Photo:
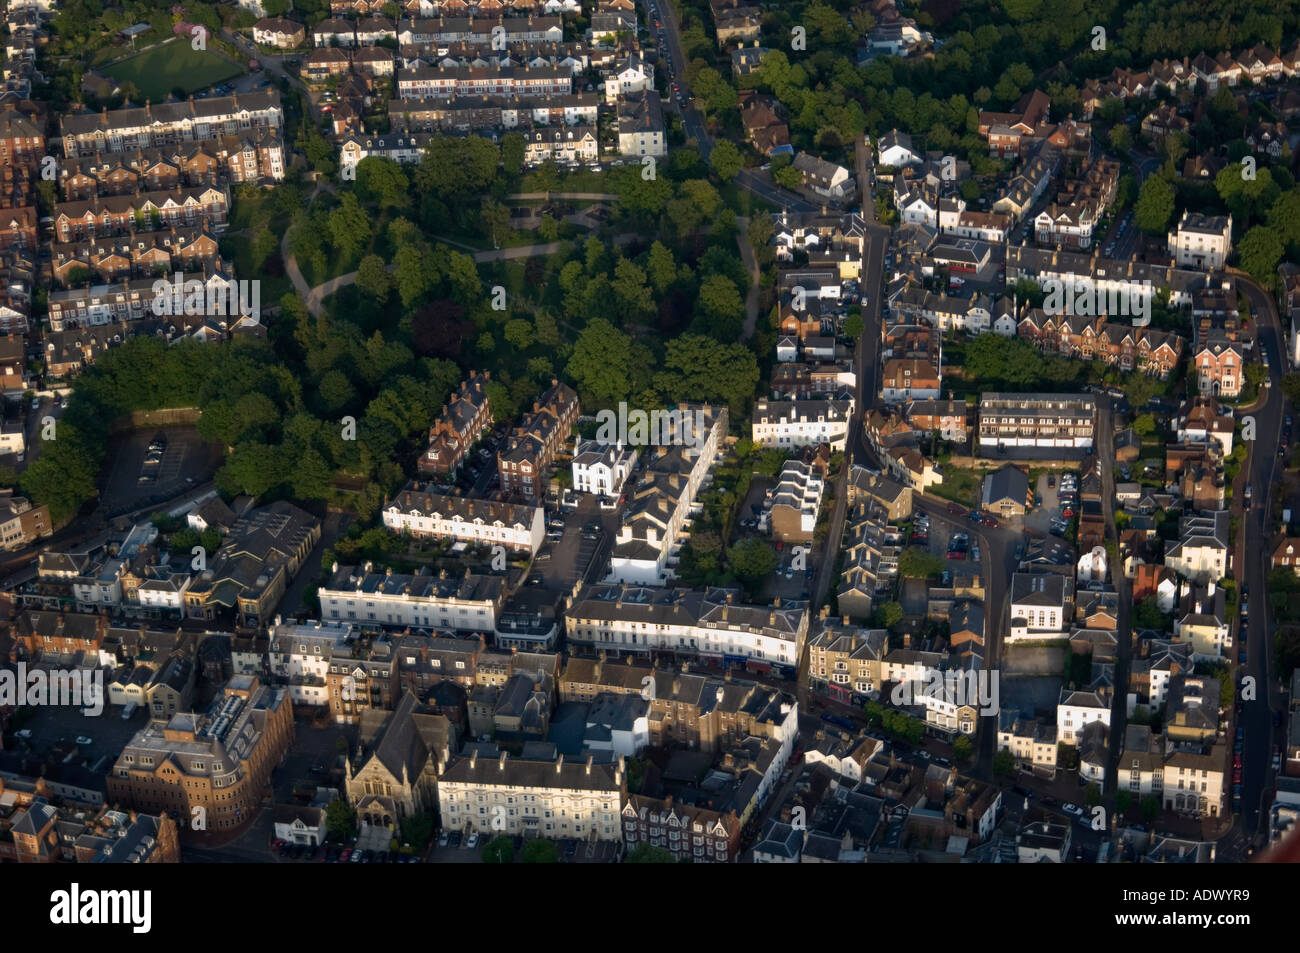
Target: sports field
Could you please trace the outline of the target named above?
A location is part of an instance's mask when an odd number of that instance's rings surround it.
[[[212,52],[193,50],[189,42],[178,38],[115,64],[103,70],[106,74],[120,81],[133,83],[142,97],[153,102],[161,102],[177,87],[183,88],[187,94],[241,75],[246,71]]]

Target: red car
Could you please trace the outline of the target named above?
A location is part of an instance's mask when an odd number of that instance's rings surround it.
[[[1000,522],[995,516],[985,514],[984,521],[988,526],[995,528],[1000,527]]]
[[[965,515],[966,511],[963,507],[955,503],[949,503],[947,509],[950,514],[959,515]]]
[[[339,858],[339,862],[348,862],[352,853],[352,847],[346,847],[342,852]]]
[[[1063,518],[1067,519],[1072,519],[1075,515],[1074,509],[1068,507],[1063,510],[1062,514]]]

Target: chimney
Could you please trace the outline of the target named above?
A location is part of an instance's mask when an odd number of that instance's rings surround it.
[[[556,765],[556,773],[557,775],[561,773],[562,766],[564,761],[564,757],[562,753],[560,753],[557,758]]]
[[[589,754],[586,761],[585,772],[586,775],[590,777],[593,763],[593,756]]]
[[[507,758],[507,752],[503,750],[500,754],[499,759],[499,771],[503,772]]]
[[[475,769],[478,753],[476,748],[471,754],[470,761],[470,765],[471,769]]]

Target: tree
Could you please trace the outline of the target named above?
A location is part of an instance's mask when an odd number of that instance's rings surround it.
[[[702,329],[708,330],[719,341],[733,341],[738,338],[743,326],[745,307],[743,297],[733,281],[724,275],[714,274],[708,276],[701,282],[697,295],[696,305],[697,320],[702,323]]]
[[[919,547],[911,546],[904,550],[899,559],[899,573],[903,578],[925,579],[937,576],[943,572],[946,564],[942,559]]]
[[[558,863],[558,854],[554,842],[546,839],[538,839],[528,842],[524,847],[522,853],[522,862],[527,863]]]
[[[328,222],[332,243],[344,259],[350,259],[369,242],[371,235],[370,217],[360,205],[355,195],[350,192],[344,192],[341,197],[339,206],[329,213]]]
[[[380,256],[372,254],[363,257],[358,267],[356,282],[357,287],[382,303],[387,297],[392,285],[392,281],[383,260]]]
[[[954,759],[960,763],[964,763],[970,760],[973,754],[974,750],[971,740],[966,735],[958,735],[955,739],[952,746]]]
[[[565,373],[577,386],[584,405],[594,409],[615,407],[620,401],[627,400],[635,389],[640,368],[632,339],[603,318],[595,318],[579,334],[565,368]]]
[[[1016,764],[1014,755],[1008,749],[1001,749],[995,753],[993,760],[993,770],[995,775],[1006,776],[1010,776],[1014,774]]]
[[[1300,373],[1289,373],[1283,376],[1282,385],[1282,389],[1285,396],[1288,401],[1293,404],[1300,404]]]
[[[715,145],[710,155],[710,166],[713,171],[724,182],[731,182],[743,167],[743,161],[738,148],[729,140],[720,138]]]
[[[1154,821],[1160,810],[1160,799],[1153,795],[1149,794],[1140,799],[1140,808],[1143,818],[1148,824]]]
[[[856,342],[860,339],[865,329],[865,325],[860,310],[851,313],[845,321],[843,325],[843,330],[844,336],[853,341]]]
[[[1133,622],[1139,628],[1161,631],[1165,629],[1167,621],[1166,615],[1160,611],[1156,598],[1153,594],[1138,602],[1133,615]]]
[[[1084,800],[1086,805],[1090,807],[1100,804],[1101,798],[1100,790],[1097,784],[1094,782],[1088,785],[1085,791]]]
[[[779,562],[776,552],[763,539],[751,538],[742,541],[729,548],[727,552],[728,563],[733,573],[750,589],[756,588],[761,581],[770,577],[775,571]]]
[[[496,837],[486,844],[482,851],[482,859],[484,863],[509,863],[513,861],[515,852],[514,842],[510,837],[502,835]]]
[[[399,164],[386,158],[372,156],[362,159],[355,170],[357,190],[365,201],[375,203],[381,208],[405,208],[409,203],[410,182]]]
[[[758,383],[760,374],[756,357],[752,349],[738,342],[720,344],[711,337],[688,333],[668,341],[663,360],[663,369],[654,376],[655,389],[674,403],[681,400],[702,401],[723,401],[737,411],[751,397]]]
[[[501,142],[501,159],[504,170],[510,177],[518,176],[523,168],[526,150],[526,137],[520,132],[510,132],[503,136]]]
[[[1274,229],[1264,226],[1257,226],[1250,229],[1242,238],[1238,247],[1238,256],[1241,267],[1251,275],[1254,279],[1267,287],[1272,287],[1276,282],[1275,270],[1285,251],[1281,238]]]
[[[1117,813],[1122,815],[1131,807],[1132,797],[1130,792],[1123,787],[1116,791],[1115,802],[1115,809]]]
[[[892,628],[903,620],[905,613],[900,603],[891,600],[877,606],[874,613],[875,617],[875,624],[879,627]]]
[[[345,842],[351,839],[356,829],[356,817],[354,811],[346,799],[337,798],[330,802],[326,810],[326,819],[327,839],[337,842]]]
[[[803,184],[803,174],[791,165],[785,165],[781,167],[773,169],[772,176],[777,184],[791,190],[798,190]]]
[[[1144,413],[1135,418],[1132,424],[1133,431],[1139,436],[1148,436],[1156,432],[1156,422],[1153,415],[1149,413]]]
[[[1143,182],[1135,208],[1134,221],[1138,228],[1152,235],[1164,235],[1175,208],[1175,194],[1172,185],[1160,176],[1152,175]]]

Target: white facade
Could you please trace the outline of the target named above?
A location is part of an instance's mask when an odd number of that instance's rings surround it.
[[[484,633],[495,629],[496,614],[503,589],[501,578],[494,576],[468,576],[458,579],[437,579],[419,576],[386,576],[370,573],[359,576],[350,576],[336,572],[334,578],[318,592],[323,620],[404,628],[438,628]]]
[[[404,491],[383,510],[383,524],[396,533],[406,532],[416,537],[457,540],[479,545],[502,545],[509,549],[535,553],[544,539],[545,529],[543,511],[540,507],[469,500],[442,496],[433,496],[431,505],[426,507],[420,502],[423,496],[419,491]]]
[[[1177,266],[1209,270],[1217,270],[1223,268],[1231,248],[1232,217],[1208,217],[1184,211],[1179,223],[1167,236],[1169,254]]]
[[[1074,702],[1063,702],[1057,705],[1057,717],[1058,737],[1061,742],[1073,745],[1077,743],[1079,736],[1087,725],[1094,722],[1100,722],[1109,728],[1111,721],[1111,708],[1088,703],[1081,700]],[[1066,697],[1078,697],[1085,693],[1074,693],[1070,696],[1068,692]]]
[[[617,765],[565,763],[562,755],[554,764],[521,761],[502,753],[498,759],[463,758],[439,772],[438,795],[442,825],[448,830],[510,836],[532,834],[554,840],[567,839],[610,841],[622,840],[620,816],[622,805],[623,769],[622,758]],[[554,770],[554,782],[548,776]],[[544,783],[533,779],[546,778]]]
[[[849,424],[853,411],[853,399],[831,400],[758,401],[752,416],[752,439],[758,446],[792,449],[826,443],[834,450],[843,450],[846,444]]]
[[[603,445],[595,441],[583,441],[578,447],[572,462],[572,474],[573,490],[579,493],[617,497],[622,491],[624,484],[638,457],[637,451],[631,447]]]

